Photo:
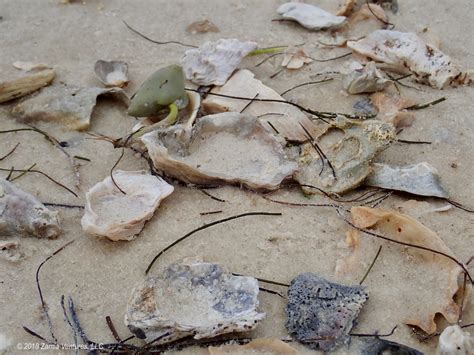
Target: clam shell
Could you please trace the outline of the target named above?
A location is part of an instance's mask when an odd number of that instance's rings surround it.
[[[336,16],[316,6],[303,3],[289,2],[281,5],[277,10],[278,14],[284,18],[296,21],[304,27],[313,30],[319,30],[339,26],[347,19],[343,16]]]
[[[94,71],[97,77],[105,86],[110,87],[122,87],[126,85],[128,81],[128,64],[122,61],[111,61],[97,60],[94,66]]]

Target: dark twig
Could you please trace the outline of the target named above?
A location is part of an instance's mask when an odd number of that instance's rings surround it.
[[[273,130],[276,134],[279,134],[279,132],[270,121],[267,121],[267,123]]]
[[[187,47],[194,48],[199,48],[196,46],[176,41],[160,41],[154,40],[146,36],[133,28],[124,20],[122,20],[125,25],[129,30],[143,38],[148,41],[153,43],[162,45],[169,44],[175,44]]]
[[[450,199],[446,199],[446,201],[455,207],[469,213],[474,213],[474,209],[471,209],[466,207],[460,203]]]
[[[241,113],[243,113],[254,101],[259,95],[259,93],[257,93],[252,100],[248,103],[244,107],[240,112]]]
[[[26,332],[31,335],[45,342],[46,343],[51,343],[42,336],[25,326],[22,326],[22,327],[25,331]]]
[[[84,209],[85,207],[81,205],[72,205],[56,203],[42,202],[45,206],[57,207],[68,208],[73,208]]]
[[[418,104],[405,108],[405,110],[410,110],[408,111],[424,109],[435,105],[445,101],[448,99],[446,97],[442,97],[440,98],[435,100],[431,102],[424,104]]]
[[[214,196],[205,190],[203,189],[199,189],[200,193],[201,192],[212,199],[219,202],[227,202],[226,200],[222,199],[219,198]]]
[[[120,188],[120,187],[116,182],[114,178],[113,173],[114,170],[120,162],[124,155],[125,151],[124,147],[123,149],[122,147],[122,151],[120,156],[116,162],[113,166],[110,171],[110,176],[113,183],[122,194],[126,195],[126,192]]]
[[[350,333],[351,336],[364,337],[388,337],[394,334],[395,330],[397,329],[398,325],[395,325],[389,333],[383,334],[374,333],[374,334],[356,333]]]
[[[0,157],[0,161],[2,161],[14,153],[17,148],[20,144],[21,143],[17,143],[12,150],[10,150],[7,154],[2,157]]]
[[[14,177],[12,177],[9,181],[13,182],[14,181],[22,177],[32,170],[37,164],[35,163],[33,164],[28,168],[22,172],[18,175]]]
[[[275,281],[261,278],[251,276],[260,282],[271,284],[277,286],[287,287],[287,289],[290,285],[288,284]],[[232,273],[232,275],[237,276],[241,276],[239,277],[246,276],[246,275],[236,273]]]
[[[280,293],[276,291],[265,288],[260,286],[259,289],[259,290],[267,293],[276,295],[286,300],[288,298],[286,297]]]
[[[221,210],[216,211],[202,212],[199,214],[202,216],[208,215],[217,214],[224,212]]]
[[[281,213],[265,212],[249,212],[229,217],[206,224],[198,228],[193,230],[182,237],[178,239],[166,247],[157,254],[153,259],[146,269],[145,274],[149,274],[148,273],[153,265],[160,256],[168,250],[177,244],[191,236],[197,232],[206,229],[215,225],[227,222],[236,219],[248,216],[281,216]]]
[[[314,81],[303,83],[286,90],[279,95],[282,96],[288,93],[289,92],[301,87],[311,85],[328,82],[334,80],[333,78],[329,78],[321,80],[318,81]]]
[[[5,179],[8,181],[11,181],[11,178],[13,174],[14,170],[14,166],[13,166],[9,169],[4,171],[9,171],[9,173]]]
[[[396,141],[400,143],[411,144],[432,144],[432,142],[428,141],[413,141],[409,140],[397,139]]]
[[[375,264],[381,252],[382,248],[382,246],[380,246],[373,260],[363,277],[359,283],[359,285],[362,285],[365,280]]]
[[[52,326],[52,322],[48,312],[48,308],[44,300],[42,290],[40,285],[39,278],[40,272],[44,264],[64,249],[69,245],[75,241],[73,240],[64,245],[54,252],[49,256],[38,266],[35,277],[38,291],[40,299],[43,312],[48,322],[48,325],[50,330],[51,336],[55,343],[59,342],[58,341],[54,334]]]
[[[110,316],[106,316],[106,322],[113,336],[118,343],[122,342],[121,338],[120,337],[117,332],[115,327]]]

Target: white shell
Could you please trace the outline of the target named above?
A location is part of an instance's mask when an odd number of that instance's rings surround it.
[[[81,220],[83,230],[90,235],[105,237],[113,241],[124,240],[133,240],[143,227],[146,221],[150,219],[159,206],[161,201],[172,193],[174,188],[159,177],[153,176],[144,171],[118,171],[113,174],[116,183],[126,194],[122,193],[113,182],[110,176],[93,186],[86,194],[85,213]]]
[[[137,337],[150,341],[166,333],[171,333],[155,343],[161,344],[192,335],[197,339],[214,337],[226,333],[250,331],[256,327],[266,314],[257,312],[259,287],[257,280],[251,277],[237,276],[225,272],[219,265],[210,263],[194,263],[190,264],[171,265],[164,271],[163,275],[148,278],[134,289],[131,298],[128,303],[124,322]]]
[[[439,355],[468,355],[474,353],[474,341],[469,332],[463,330],[457,325],[453,325],[445,328],[439,337],[439,341],[436,354]]]
[[[366,67],[354,68],[351,72],[345,76],[343,85],[345,90],[350,94],[354,94],[371,93],[378,91],[382,91],[384,89],[390,84],[390,80],[386,79],[381,71],[377,69],[375,62],[371,61],[364,66]]]
[[[95,62],[94,71],[97,77],[105,86],[110,87],[123,87],[128,81],[127,72],[128,74],[128,66],[126,62],[120,61],[109,61],[99,60]]]
[[[448,198],[448,194],[441,185],[439,181],[439,177],[436,169],[426,162],[401,167],[375,163],[373,166],[373,171],[366,181],[365,185],[407,192],[417,195],[438,197],[443,198]]]
[[[197,49],[192,49],[185,52],[181,62],[186,78],[198,85],[208,86],[211,85],[223,85],[231,75],[240,63],[243,58],[250,52],[258,47],[257,43],[248,41],[242,42],[236,39],[221,39],[215,42],[206,42]]]
[[[14,184],[0,178],[0,237],[24,235],[32,235],[39,238],[55,238],[60,234],[61,230],[59,223],[58,212],[49,210],[39,201],[33,196],[19,189]]]
[[[355,41],[348,41],[347,46],[354,51],[370,58],[376,61],[386,64],[390,69],[402,72],[408,71],[414,74],[416,80],[422,83],[426,83],[436,88],[440,89],[445,87],[453,81],[460,81],[461,72],[456,66],[452,64],[451,58],[443,53],[438,49],[427,44],[414,33],[406,33],[388,30],[377,30],[361,40]]]
[[[206,116],[200,119],[192,129],[178,125],[146,134],[142,138],[155,167],[169,175],[187,183],[202,184],[212,184],[221,183],[242,184],[252,189],[264,189],[269,190],[276,189],[284,179],[293,175],[297,168],[297,164],[287,159],[280,142],[264,128],[256,118],[248,115],[231,112]]]
[[[278,14],[284,18],[294,20],[306,28],[313,30],[325,29],[341,25],[347,18],[343,16],[336,16],[313,5],[302,3],[291,2],[281,5],[277,10]]]
[[[98,96],[105,95],[112,95],[128,105],[129,100],[127,94],[122,90],[118,88],[79,87],[62,85],[44,88],[39,94],[16,105],[12,112],[19,120],[29,122],[39,120],[57,122],[63,124],[69,128],[75,130],[83,130],[89,128],[91,115],[96,103]]]

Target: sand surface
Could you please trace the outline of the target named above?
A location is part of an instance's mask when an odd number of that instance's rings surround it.
[[[13,345],[6,353],[23,353],[15,345],[38,341],[21,329],[24,325],[49,338],[47,322],[42,315],[35,279],[36,268],[49,255],[68,241],[75,241],[43,267],[41,278],[42,288],[57,338],[64,343],[72,343],[72,331],[64,320],[60,302],[61,295],[72,296],[77,306],[78,316],[89,337],[96,342],[114,342],[104,318],[110,315],[123,339],[129,334],[123,322],[126,303],[132,289],[143,277],[147,265],[158,251],[191,230],[213,220],[249,211],[283,212],[282,217],[247,217],[201,232],[163,255],[151,271],[157,273],[171,263],[190,256],[219,263],[230,271],[288,283],[301,272],[314,272],[333,281],[343,281],[335,276],[334,270],[348,227],[331,208],[290,207],[270,203],[257,194],[234,187],[223,187],[209,192],[227,202],[217,202],[195,189],[177,186],[175,191],[161,206],[137,240],[130,242],[114,242],[85,236],[80,227],[81,209],[59,208],[64,232],[57,240],[17,238],[26,257],[15,263],[0,259],[0,331]],[[154,39],[177,40],[196,45],[221,38],[236,38],[256,41],[263,47],[306,42],[305,48],[312,57],[327,58],[346,53],[347,48],[322,49],[315,42],[321,35],[287,23],[271,22],[281,1],[223,1],[219,0],[155,1],[100,1],[86,0],[84,4],[59,5],[57,0],[0,0],[0,73],[2,80],[20,75],[11,64],[16,61],[44,62],[52,66],[58,75],[55,81],[82,86],[100,85],[92,72],[97,59],[126,61],[129,65],[130,84],[126,90],[131,95],[146,77],[160,67],[177,62],[186,48],[175,45],[156,45],[139,38],[124,26],[122,19]],[[448,101],[417,113],[415,123],[401,134],[402,139],[433,141],[430,145],[394,144],[377,158],[378,162],[404,165],[427,161],[438,169],[444,186],[454,200],[474,207],[474,157],[472,145],[473,130],[474,92],[472,86],[438,91],[422,85],[423,92],[401,87],[403,94],[425,103],[445,95]],[[365,282],[371,296],[354,329],[357,333],[389,332],[397,323],[399,328],[390,339],[433,354],[438,338],[421,344],[404,324],[403,305],[415,301],[430,302],[429,297],[418,299],[423,292],[411,280],[430,275],[419,275],[416,270],[403,270],[403,257],[383,259],[383,254]],[[398,15],[388,14],[399,30],[421,33],[426,27],[429,34],[440,38],[442,50],[463,68],[474,68],[474,20],[474,2],[466,0],[458,1],[401,0]],[[73,132],[52,123],[34,123],[60,140],[68,142],[67,152],[91,159],[81,165],[78,198],[38,175],[29,174],[15,181],[17,185],[45,202],[84,205],[84,192],[107,176],[121,152],[104,141],[91,140],[83,133]],[[74,187],[74,174],[64,154],[41,136],[30,131],[0,135],[0,157],[21,142],[15,154],[0,163],[1,167],[27,168],[33,164],[68,186]],[[467,261],[474,252],[473,214],[450,208],[447,212],[422,214],[418,219],[438,234],[460,260]],[[315,73],[339,69],[346,59],[324,63],[316,62],[298,71],[285,71],[270,79],[279,68],[281,58],[254,68],[262,57],[244,60],[241,66],[251,69],[259,79],[279,92],[306,81]],[[295,90],[286,96],[305,106],[320,110],[349,112],[360,97],[343,95],[341,80]],[[93,114],[90,131],[116,137],[125,135],[137,121],[126,114],[124,105],[102,98]],[[267,317],[251,337],[286,337],[284,301],[274,295],[262,293],[259,297]],[[220,29],[220,33],[188,34],[185,29],[192,21],[211,19]],[[118,167],[122,170],[148,169],[146,163],[128,149]],[[0,130],[25,127],[10,116],[11,105],[0,105]],[[274,197],[282,200],[319,203],[327,200],[317,195],[308,200],[295,190],[278,192]],[[406,195],[392,195],[380,207],[395,208],[411,197]],[[358,283],[365,270],[358,270],[344,278],[347,283]],[[474,323],[473,305],[464,310],[463,323]],[[328,10],[336,9],[336,1],[322,0],[317,4]],[[386,245],[387,252],[403,254],[404,249]],[[182,353],[205,354],[206,349],[190,348]],[[436,207],[446,204],[439,200],[424,199]],[[200,212],[223,210],[220,214],[200,216]],[[393,290],[391,282],[397,281],[406,286]],[[303,353],[311,352],[296,344],[292,344]],[[367,264],[373,259],[373,253],[367,254]],[[285,294],[286,289],[274,287]]]

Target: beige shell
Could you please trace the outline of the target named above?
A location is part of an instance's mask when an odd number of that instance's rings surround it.
[[[223,85],[232,74],[245,56],[258,47],[257,43],[248,41],[242,42],[236,39],[221,39],[215,42],[206,42],[197,49],[192,49],[185,52],[181,62],[186,78],[196,84],[205,86],[214,85]]]
[[[411,112],[404,110],[405,109],[416,104],[416,102],[412,99],[401,97],[396,94],[387,94],[380,91],[369,96],[371,101],[378,111],[377,118],[383,121],[392,123],[396,128],[409,126],[415,121],[415,115]]]
[[[46,69],[38,72],[33,72],[21,77],[4,82],[0,82],[0,103],[2,103],[15,99],[22,97],[28,94],[38,90],[45,86],[49,85],[53,80],[55,76],[54,70],[50,69]]]
[[[33,196],[19,189],[12,183],[0,178],[0,237],[25,236],[34,236],[40,238],[55,238],[60,234],[61,230],[59,222],[58,212],[49,210],[39,201]]]
[[[285,51],[282,61],[281,66],[293,70],[302,68],[306,64],[312,63],[312,59],[305,53],[304,49],[291,46],[289,46]]]
[[[383,73],[377,69],[375,62],[369,62],[363,67],[354,67],[351,72],[344,77],[344,89],[350,94],[354,94],[371,93],[384,90],[390,83],[390,80],[384,77]]]
[[[404,73],[409,72],[413,74],[415,79],[422,83],[428,84],[435,88],[441,89],[452,83],[464,83],[464,79],[468,80],[465,74],[460,71],[452,62],[451,58],[438,49],[427,44],[414,33],[409,33],[387,30],[377,30],[361,40],[355,41],[348,41],[347,46],[355,52],[359,53],[376,61],[384,63],[389,69],[396,70]]]
[[[235,112],[240,112],[245,108],[244,112],[258,118],[263,122],[270,132],[275,133],[273,129],[267,122],[271,123],[281,137],[290,141],[303,142],[307,140],[307,136],[299,124],[304,126],[310,133],[314,137],[320,136],[322,130],[318,125],[314,123],[301,111],[297,108],[288,104],[275,102],[260,102],[254,101],[249,105],[250,100],[243,100],[221,97],[220,96],[208,95],[202,104],[205,112],[209,114],[228,111]],[[269,87],[264,85],[260,80],[256,79],[253,73],[248,70],[239,70],[230,78],[224,86],[215,88],[210,92],[215,94],[245,97],[252,99],[257,96],[258,99],[285,100],[276,91]]]
[[[97,60],[94,66],[94,71],[98,79],[107,87],[122,87],[126,85],[128,81],[128,64],[122,61],[111,61]]]
[[[123,240],[133,240],[143,227],[146,221],[150,219],[159,206],[161,201],[172,193],[174,188],[159,177],[153,176],[144,171],[118,171],[113,174],[116,183],[125,193],[121,192],[114,183],[110,176],[93,186],[86,194],[85,212],[81,220],[83,230],[88,234],[107,238],[114,241]]]
[[[270,190],[278,188],[283,180],[293,175],[297,168],[297,164],[287,159],[280,142],[265,129],[258,120],[251,116],[243,114],[229,112],[220,114],[206,116],[200,119],[192,129],[178,125],[146,134],[141,138],[148,150],[149,155],[157,169],[169,175],[187,183],[206,185],[220,183],[241,184],[253,189],[259,189]]]
[[[316,6],[308,4],[296,2],[289,2],[281,5],[277,10],[278,14],[282,16],[283,18],[293,20],[297,22],[304,27],[311,30],[318,30],[336,27],[342,24],[347,18],[343,16],[336,16]]]
[[[228,354],[251,355],[251,354],[256,355],[260,354],[265,355],[296,355],[300,354],[296,350],[286,343],[279,339],[264,338],[261,338],[250,341],[248,344],[242,345],[225,345],[218,347],[212,347],[212,346],[208,348],[210,355],[224,355]]]
[[[265,316],[265,313],[257,312],[259,287],[257,280],[251,277],[235,276],[226,272],[218,264],[196,262],[188,264],[173,264],[166,269],[163,274],[155,277],[149,277],[135,288],[128,303],[125,318],[125,323],[131,332],[139,338],[151,341],[164,334],[169,333],[155,343],[162,344],[193,335],[195,339],[209,338],[228,333],[252,331]]]
[[[127,94],[122,90],[118,88],[79,87],[62,85],[45,88],[37,95],[22,102],[15,106],[12,112],[20,121],[27,122],[34,122],[38,120],[55,122],[60,123],[74,130],[83,130],[89,128],[91,115],[96,104],[97,96],[110,95],[120,100],[128,105],[129,101]]]

